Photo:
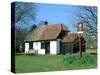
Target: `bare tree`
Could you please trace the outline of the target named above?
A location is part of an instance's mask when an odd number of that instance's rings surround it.
[[[80,6],[76,8],[78,8],[78,10],[77,10],[75,15],[76,15],[78,19],[82,20],[84,23],[84,34],[87,40],[89,35],[97,44],[97,7],[91,6]]]
[[[15,23],[18,25],[19,24],[23,25],[22,24],[26,25],[24,24],[28,25],[30,22],[35,21],[36,11],[36,7],[35,3],[30,3],[20,2],[16,2],[15,5]]]
[[[83,6],[85,7],[80,7],[80,11],[79,11],[78,15],[80,18],[84,23],[85,27],[85,31],[89,33],[89,35],[96,36],[97,34],[97,8],[96,7],[92,7],[88,6],[89,7]]]

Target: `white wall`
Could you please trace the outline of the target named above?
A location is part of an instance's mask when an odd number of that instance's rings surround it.
[[[29,52],[29,43],[25,43],[25,54],[28,50]]]
[[[41,42],[33,42],[33,48],[38,50],[39,49],[41,48]]]
[[[57,41],[50,41],[50,54],[57,54]]]
[[[45,49],[41,49],[41,42],[33,42],[33,46],[34,50],[38,50],[38,54],[45,54]]]
[[[38,50],[38,54],[45,54],[45,49],[41,49],[41,42],[33,42],[33,48],[34,50]],[[29,43],[25,43],[25,52],[26,54],[29,50]]]
[[[45,49],[39,49],[38,52],[38,54],[45,54]]]
[[[50,54],[58,54],[60,49],[60,46],[59,41],[50,41]],[[38,50],[38,54],[45,54],[45,49],[41,49],[41,42],[33,42],[33,48],[34,50]],[[25,43],[25,54],[28,50],[29,52],[29,43]]]

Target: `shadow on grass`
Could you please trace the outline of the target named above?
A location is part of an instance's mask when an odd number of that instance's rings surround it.
[[[24,55],[24,53],[16,53],[16,55]]]
[[[17,53],[15,54],[19,56],[20,55],[32,56],[37,54],[31,53],[26,53],[28,54],[22,53]]]
[[[89,53],[92,55],[97,55],[97,53]]]

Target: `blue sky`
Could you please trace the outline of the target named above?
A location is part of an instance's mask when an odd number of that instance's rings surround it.
[[[48,21],[49,24],[63,23],[64,24],[67,26],[68,26],[68,27],[71,31],[75,31],[76,29],[74,25],[73,27],[74,22],[73,24],[74,21],[76,23],[74,19],[75,17],[74,13],[75,9],[75,6],[68,5],[56,4],[50,4],[38,3],[37,6],[38,9],[36,10],[38,10],[35,23],[37,24],[41,21]]]
[[[76,10],[77,10],[76,6],[72,5],[57,4],[42,3],[35,3],[36,10],[35,21],[32,19],[28,17],[28,18],[25,19],[28,21],[28,24],[24,24],[23,22],[19,22],[15,24],[18,25],[24,28],[31,28],[32,25],[35,24],[37,25],[39,22],[44,21],[48,21],[49,25],[52,24],[50,25],[55,24],[60,24],[58,23],[62,24],[61,23],[68,27],[70,31],[71,31],[75,32],[76,30],[76,26],[75,26],[77,22],[77,17],[75,15]],[[34,11],[34,8],[33,9]]]

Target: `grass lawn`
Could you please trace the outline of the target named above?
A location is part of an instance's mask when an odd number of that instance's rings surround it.
[[[88,60],[91,62],[79,63],[81,62],[71,63],[67,63],[63,61],[64,59],[65,58],[69,56],[73,56],[71,55],[16,55],[16,59],[15,64],[16,73],[20,73],[33,72],[39,72],[54,71],[69,70],[81,69],[85,69],[96,68],[97,66],[97,55],[93,54],[87,54],[90,55],[90,58],[88,59],[93,59],[93,63],[91,60]],[[75,59],[76,62],[76,60],[80,61],[80,58],[76,58],[78,59]],[[80,55],[76,54],[74,54],[75,57],[76,55],[76,57]],[[70,61],[72,60],[68,60],[68,62]],[[83,56],[85,56],[84,54]],[[74,60],[74,57],[73,58]]]

